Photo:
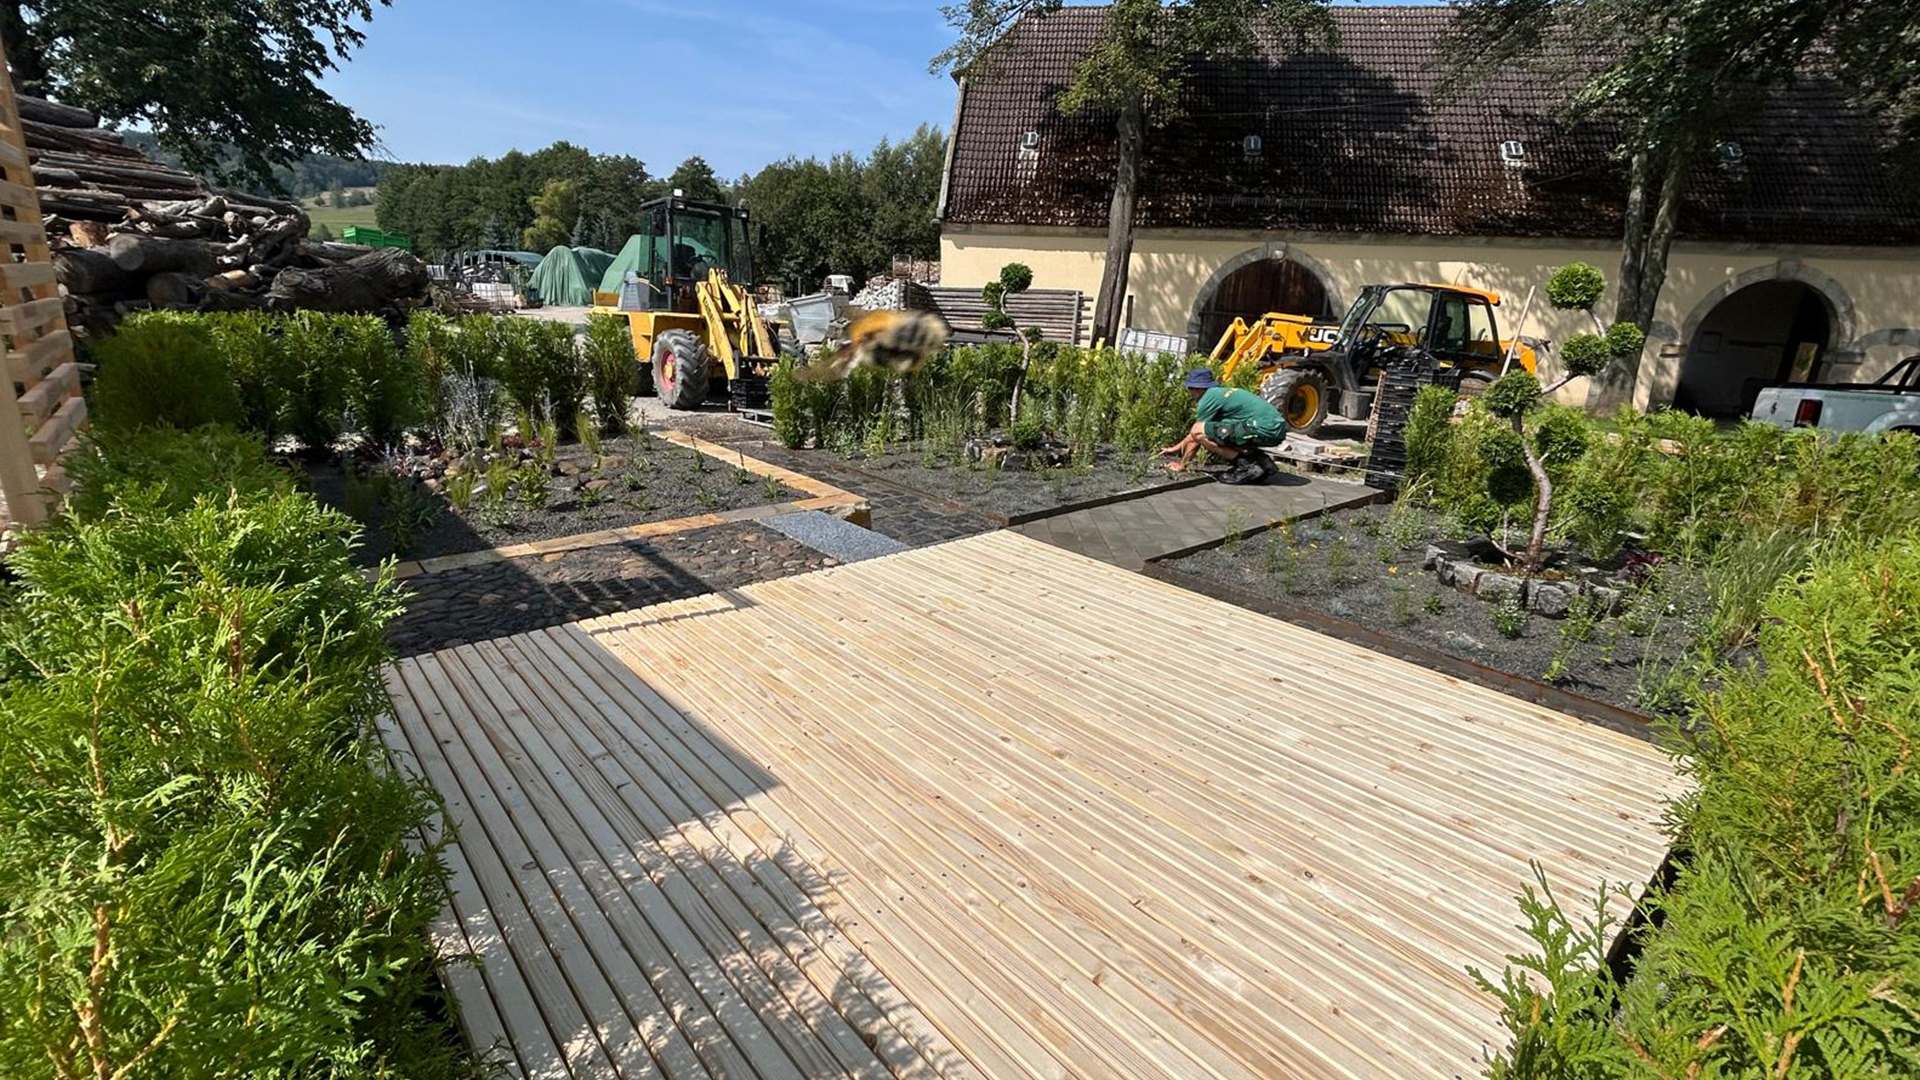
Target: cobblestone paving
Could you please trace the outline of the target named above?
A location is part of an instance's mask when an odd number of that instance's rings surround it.
[[[836,561],[795,540],[756,524],[730,524],[654,539],[518,559],[410,578],[402,584],[414,596],[406,612],[389,630],[389,642],[403,656],[496,638],[836,565]]]

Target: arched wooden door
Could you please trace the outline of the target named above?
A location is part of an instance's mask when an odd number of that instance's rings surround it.
[[[1200,328],[1198,345],[1202,351],[1211,351],[1236,317],[1251,323],[1269,312],[1304,315],[1319,318],[1331,316],[1326,288],[1312,271],[1294,261],[1283,259],[1262,259],[1231,273],[1203,303],[1199,323]]]

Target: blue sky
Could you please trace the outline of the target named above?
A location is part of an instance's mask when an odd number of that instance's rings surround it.
[[[376,10],[363,50],[324,82],[333,93],[379,127],[385,150],[374,155],[405,161],[457,162],[568,140],[597,152],[633,154],[662,176],[691,154],[703,155],[723,178],[732,178],[789,155],[823,157],[842,150],[867,151],[883,137],[899,139],[923,123],[950,125],[956,90],[950,78],[928,74],[928,61],[954,39],[937,10],[944,0],[399,0]]]
[[[927,63],[952,37],[931,0],[397,0],[391,8],[377,9],[363,48],[324,85],[379,128],[386,156],[405,161],[455,162],[568,140],[598,152],[633,153],[660,175],[696,152],[728,179],[790,154],[823,156],[842,150],[868,151],[882,137],[900,138],[922,123],[949,126],[956,92],[950,78],[928,74]]]

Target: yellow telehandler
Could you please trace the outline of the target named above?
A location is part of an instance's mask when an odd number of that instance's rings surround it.
[[[1447,381],[1457,380],[1462,396],[1478,395],[1510,361],[1528,371],[1535,370],[1545,342],[1501,339],[1494,310],[1500,303],[1499,294],[1461,286],[1427,283],[1367,284],[1341,322],[1319,322],[1305,316],[1271,313],[1250,324],[1236,318],[1211,353],[1214,362],[1226,361],[1225,375],[1229,380],[1247,364],[1258,367],[1262,396],[1281,411],[1291,430],[1312,437],[1333,413],[1359,419],[1370,415],[1383,369],[1380,361],[1390,352],[1412,349],[1431,353],[1436,372]]]
[[[595,292],[595,311],[624,316],[628,320],[644,388],[648,380],[664,405],[677,409],[696,409],[723,380],[735,408],[765,409],[767,402],[767,381],[783,350],[779,323],[761,318],[753,303],[753,225],[745,209],[687,199],[677,193],[641,206],[642,232],[630,240],[613,267],[621,279],[618,293]]]

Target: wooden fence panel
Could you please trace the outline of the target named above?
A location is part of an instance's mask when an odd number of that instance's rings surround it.
[[[51,258],[24,138],[23,126],[4,53],[0,43],[0,340],[4,347],[4,377],[0,377],[0,491],[5,497],[4,517],[7,525],[34,525],[46,521],[70,485],[59,461],[87,422],[87,406]]]

